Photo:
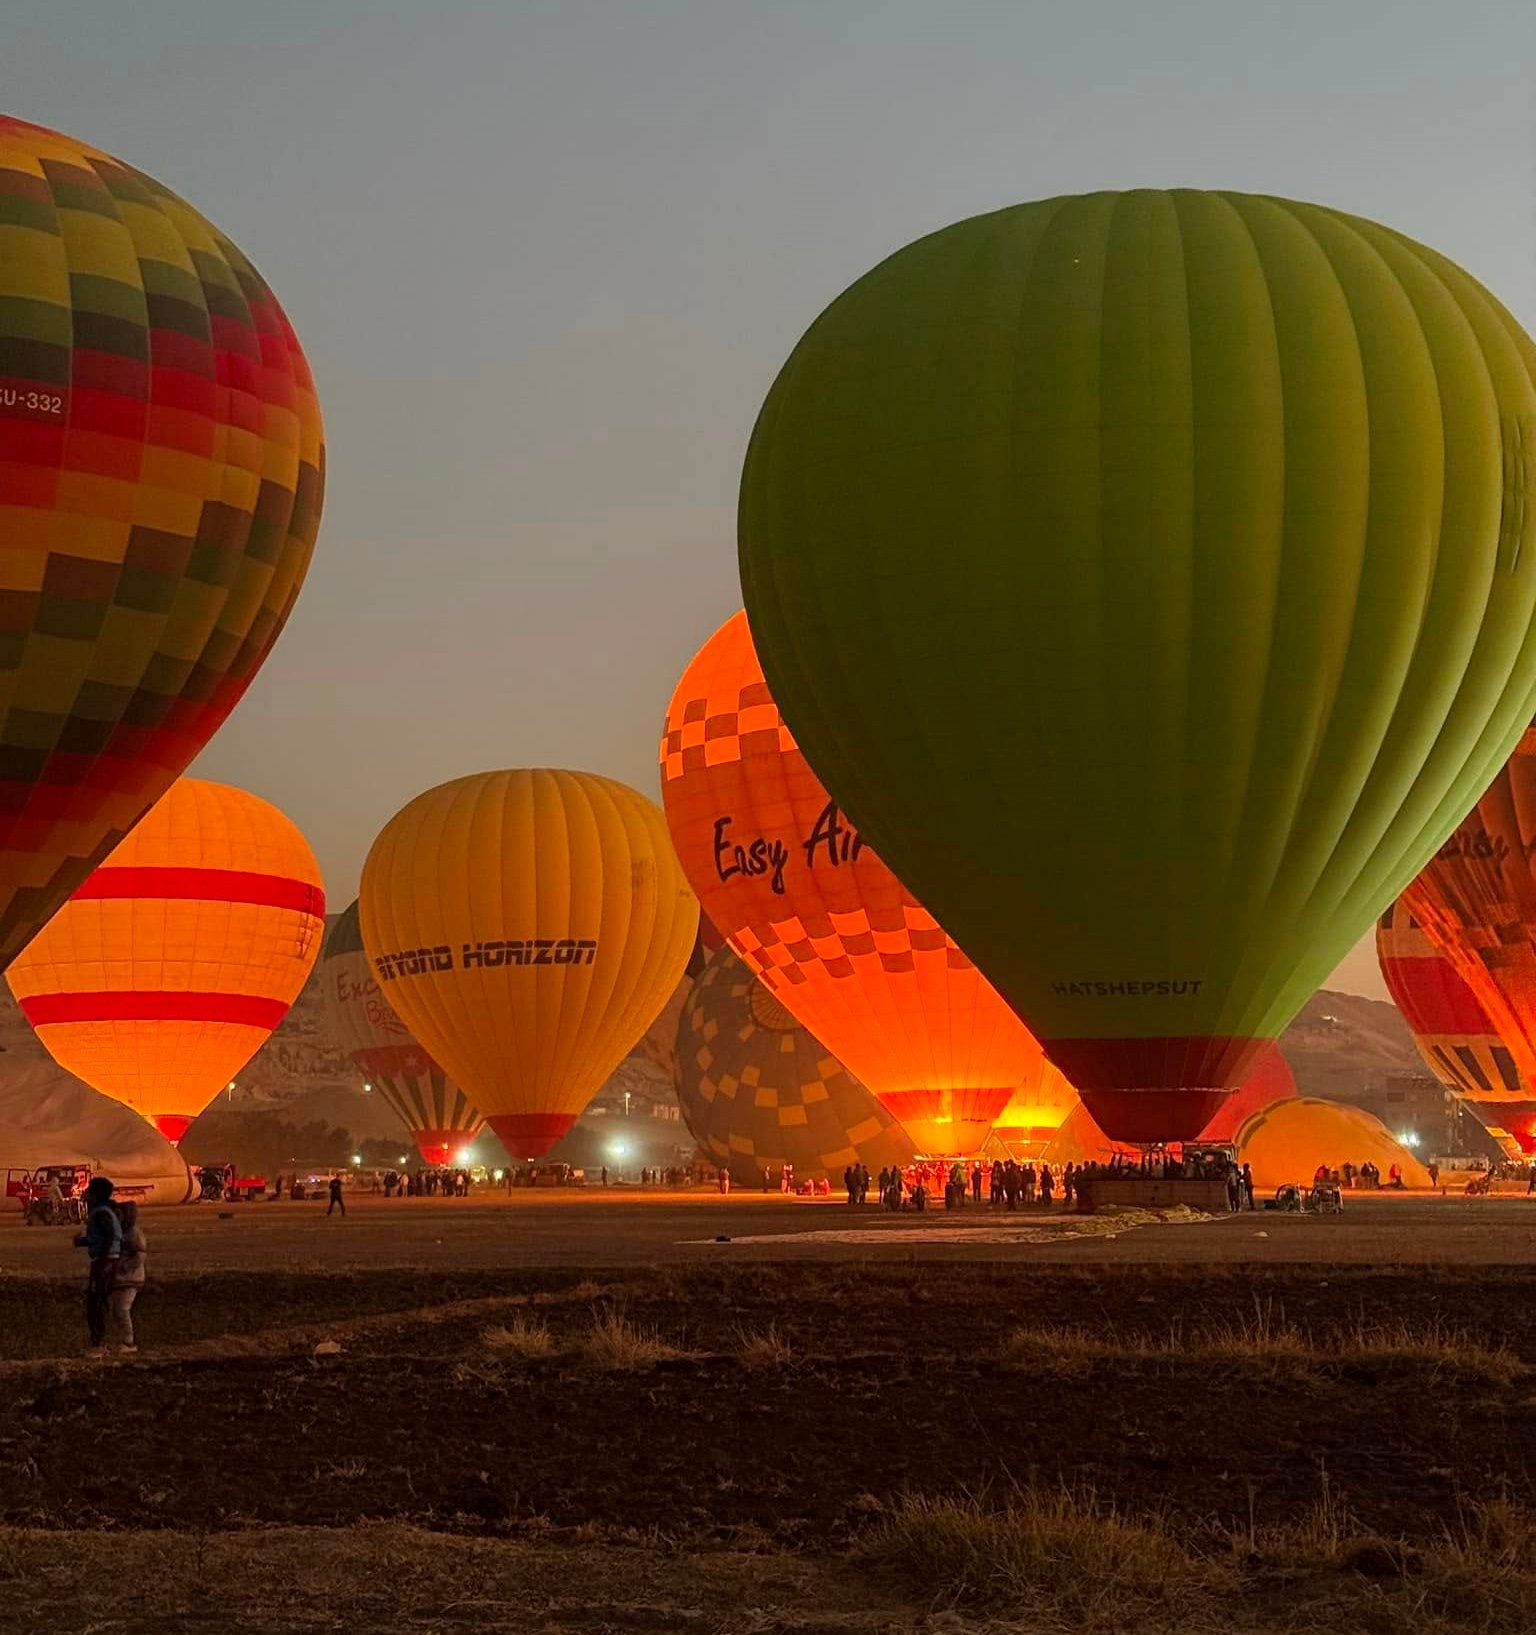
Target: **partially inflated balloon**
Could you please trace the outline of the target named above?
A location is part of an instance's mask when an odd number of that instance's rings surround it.
[[[896,253],[834,302],[802,339],[765,401],[746,459],[740,502],[741,583],[766,678],[810,764],[871,842],[1030,1025],[1110,1135],[1133,1141],[1195,1136],[1317,984],[1451,831],[1511,749],[1536,697],[1536,508],[1525,504],[1536,409],[1532,343],[1487,291],[1443,257],[1371,222],[1281,199],[1183,191],[1062,197],[964,221]]]
[[[594,775],[553,769],[483,773],[439,786],[414,799],[383,828],[365,862],[359,902],[363,939],[384,995],[411,1031],[474,1101],[513,1156],[538,1157],[559,1139],[659,1013],[684,974],[697,935],[698,907],[675,860],[660,809],[625,785]]]
[[[177,781],[11,965],[6,978],[24,1013],[57,1063],[95,1088],[136,1109],[174,1142],[261,1046],[297,997],[318,957],[324,932],[324,893],[318,865],[303,835],[280,810],[242,789],[184,777]]]
[[[772,993],[875,1094],[926,1154],[978,1151],[996,1117],[1020,1089],[1032,1094],[1055,1075],[1032,1037],[971,963],[842,816],[787,732],[762,675],[743,613],[735,615],[698,652],[678,684],[667,714],[661,750],[663,799],[675,846],[706,914]]]
[[[781,1004],[728,947],[712,953],[684,1006],[676,1034],[677,1092],[684,1121],[700,1147],[742,1186],[757,1186],[765,1169],[776,1175],[788,1163],[797,1179],[839,1178],[845,1167],[858,1163],[877,1171],[891,1164],[907,1165],[915,1154],[912,1139],[861,1083]]]
[[[483,1122],[477,1110],[410,1033],[384,997],[363,945],[356,901],[339,916],[326,937],[320,970],[333,1033],[372,1093],[377,1093],[402,1121],[426,1165],[445,1166],[474,1139]]]
[[[1492,1137],[1511,1155],[1536,1150],[1536,1102],[1522,1085],[1515,1058],[1454,963],[1427,935],[1402,898],[1378,920],[1376,939],[1379,964],[1388,990],[1413,1035],[1416,1046],[1431,1072],[1474,1112]]]
[[[319,524],[324,461],[320,414],[309,369],[287,318],[258,272],[214,226],[157,182],[99,151],[37,126],[0,115],[0,828],[0,963],[8,962],[194,758],[243,694],[286,621],[305,574]]]

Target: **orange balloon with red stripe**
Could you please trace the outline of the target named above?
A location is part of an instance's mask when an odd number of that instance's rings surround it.
[[[670,703],[661,748],[663,799],[674,846],[706,915],[778,1000],[872,1091],[926,1155],[976,1153],[1009,1103],[1069,1105],[1075,1097],[1026,1028],[971,962],[850,826],[802,756],[768,689],[742,612],[707,641],[686,670]]]
[[[174,1142],[250,1059],[290,1009],[314,966],[324,935],[324,891],[318,864],[301,832],[281,811],[258,797],[232,786],[183,777],[161,798],[9,967],[6,978],[25,1015],[56,1062],[91,1086],[139,1111]]]

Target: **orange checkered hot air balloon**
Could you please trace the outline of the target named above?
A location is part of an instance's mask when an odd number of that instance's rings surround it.
[[[286,1014],[315,964],[324,934],[324,893],[318,864],[302,834],[280,810],[241,788],[184,777],[178,780],[15,961],[6,973],[12,992],[54,1060],[85,1082],[140,1112],[174,1142],[242,1068]]]
[[[777,999],[872,1091],[926,1154],[977,1152],[1010,1100],[1042,1101],[1033,1088],[1054,1073],[1031,1035],[973,965],[850,826],[803,758],[768,691],[743,614],[736,614],[706,643],[686,670],[670,702],[661,749],[663,798],[674,844],[705,913]]]
[[[18,119],[0,115],[0,964],[7,964],[186,768],[243,695],[283,627],[305,577],[319,524],[325,465],[321,416],[309,367],[286,315],[260,274],[211,223],[160,183],[91,146]]]

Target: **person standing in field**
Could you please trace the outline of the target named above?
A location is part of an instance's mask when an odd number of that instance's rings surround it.
[[[329,1184],[328,1205],[326,1215],[327,1219],[338,1209],[344,1218],[347,1212],[343,1196],[343,1184],[340,1174],[334,1174],[331,1178]]]
[[[147,1239],[138,1224],[138,1205],[130,1200],[118,1206],[121,1235],[121,1251],[117,1261],[109,1295],[110,1313],[117,1332],[117,1349],[127,1353],[138,1350],[132,1316],[133,1305],[146,1280]]]
[[[115,1187],[110,1180],[97,1175],[88,1183],[84,1195],[87,1212],[85,1230],[73,1240],[76,1246],[85,1248],[88,1256],[88,1274],[85,1305],[88,1334],[88,1357],[102,1357],[104,1350],[110,1294],[117,1263],[122,1251],[122,1229],[118,1214],[111,1202]]]

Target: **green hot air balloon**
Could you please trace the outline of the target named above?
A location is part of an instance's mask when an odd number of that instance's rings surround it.
[[[808,760],[868,840],[1030,1025],[1109,1135],[1132,1142],[1194,1136],[1308,994],[1447,837],[1507,756],[1536,705],[1536,541],[1525,495],[1536,399],[1533,343],[1492,296],[1452,262],[1388,229],[1326,208],[1242,194],[1144,191],[1058,198],[963,221],[901,250],[836,299],[801,340],[766,399],[746,459],[740,503],[740,570],[752,632],[771,689]]]

